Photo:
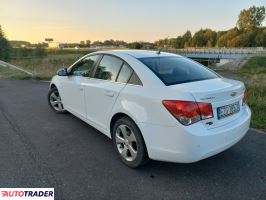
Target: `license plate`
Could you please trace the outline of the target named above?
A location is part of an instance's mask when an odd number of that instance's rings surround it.
[[[240,111],[240,107],[239,102],[238,102],[228,105],[220,107],[217,108],[218,119],[221,119],[232,115]]]

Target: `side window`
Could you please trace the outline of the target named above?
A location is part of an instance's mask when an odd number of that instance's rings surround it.
[[[121,70],[120,71],[119,76],[118,74],[117,82],[126,83],[127,83],[129,79],[132,74],[133,71],[128,64],[124,63]]]
[[[78,63],[74,67],[72,71],[72,75],[77,76],[89,77],[95,63],[97,61],[98,55],[93,55],[95,56],[91,56],[87,57]]]
[[[95,78],[106,80],[109,80],[116,81],[116,78],[119,71],[122,65],[123,61],[115,57],[107,55],[104,55],[101,61],[98,66],[96,71],[94,77]]]
[[[139,85],[143,85],[141,81],[135,72],[134,71],[128,82],[130,84]]]

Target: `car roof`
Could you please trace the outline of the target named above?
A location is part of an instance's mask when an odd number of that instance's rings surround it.
[[[117,55],[126,54],[138,59],[138,58],[155,57],[173,56],[177,56],[179,55],[175,54],[163,52],[158,53],[158,51],[142,50],[111,50],[109,51],[102,51],[99,53],[113,53]]]

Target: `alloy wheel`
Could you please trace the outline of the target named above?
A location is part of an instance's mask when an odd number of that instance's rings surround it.
[[[117,148],[122,157],[128,161],[133,161],[136,159],[138,152],[138,146],[136,138],[131,128],[130,128],[126,125],[119,125],[116,131],[115,138]]]
[[[64,111],[64,109],[62,101],[58,91],[53,91],[50,95],[50,103],[53,108],[57,111]]]

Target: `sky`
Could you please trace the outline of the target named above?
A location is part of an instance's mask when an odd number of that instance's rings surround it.
[[[253,5],[258,6],[266,5],[266,0],[0,0],[0,23],[6,35],[9,40],[21,40],[33,42],[43,42],[45,38],[53,38],[58,42],[78,42],[84,40],[91,40],[91,41],[112,39],[119,40],[124,40],[128,42],[137,41],[148,41],[152,42],[156,40],[169,37],[169,38],[184,34],[186,30],[191,30],[193,33],[201,28],[210,28],[216,30],[226,30],[235,26],[237,21],[238,15],[242,9],[246,9]],[[262,25],[266,25],[265,20]]]

